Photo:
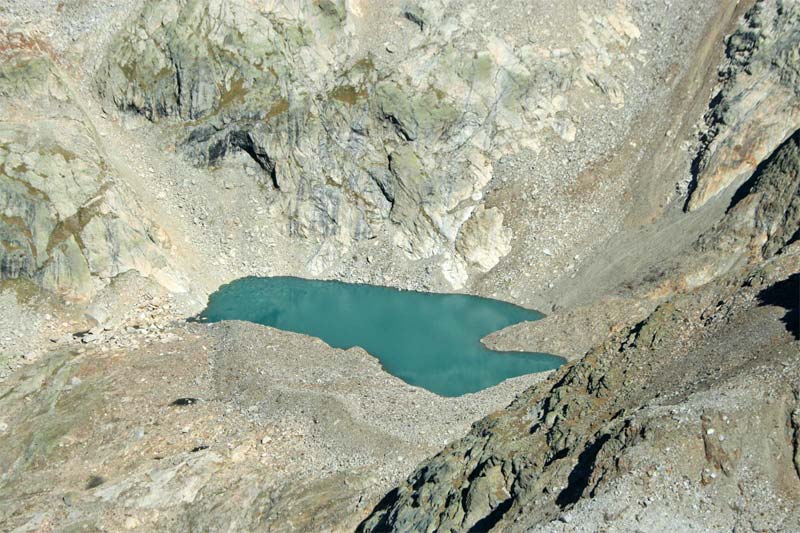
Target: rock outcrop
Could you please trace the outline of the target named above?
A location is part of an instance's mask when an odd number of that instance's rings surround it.
[[[351,530],[388,485],[450,437],[466,430],[472,419],[502,405],[526,386],[520,382],[463,398],[442,398],[384,373],[378,361],[359,348],[341,351],[310,337],[235,321],[211,325],[181,323],[151,331],[134,315],[135,334],[126,337],[136,344],[107,351],[108,343],[94,342],[64,349],[14,375],[4,386],[0,407],[0,524],[3,529],[57,529],[158,530]]]
[[[800,46],[800,4],[794,1],[774,2],[758,0],[745,16],[744,24],[726,39],[726,62],[719,68],[719,84],[705,118],[706,128],[701,137],[701,146],[693,166],[695,180],[687,205],[687,210],[697,210],[732,184],[739,183],[753,172],[761,161],[792,134],[800,121],[800,58],[797,51]]]
[[[557,372],[548,383],[532,388],[504,410],[484,419],[465,437],[419,467],[406,482],[388,494],[361,526],[361,531],[499,531],[560,530],[556,524],[614,522],[623,530],[635,527],[658,530],[670,524],[689,530],[704,527],[790,530],[800,528],[800,517],[794,505],[765,517],[759,509],[763,501],[798,501],[800,480],[794,473],[796,438],[791,414],[797,409],[800,344],[800,125],[796,87],[798,19],[795,2],[757,2],[745,17],[743,27],[727,40],[729,62],[725,86],[712,102],[708,116],[719,118],[700,163],[701,173],[688,204],[695,210],[732,183],[739,185],[721,219],[686,250],[678,250],[659,276],[641,281],[636,300],[653,306],[631,327],[618,327],[601,336],[606,339],[576,362]],[[706,507],[683,505],[676,494],[697,494]],[[641,501],[619,502],[616,493],[630,494],[640,490]],[[767,393],[764,402],[753,402],[754,394]],[[627,319],[644,312],[638,307]]]
[[[516,47],[497,37],[474,41],[464,28],[478,15],[470,10],[456,14],[435,3],[407,5],[401,13],[413,36],[392,70],[376,66],[369,53],[358,53],[360,19],[365,16],[356,2],[277,2],[259,9],[243,0],[149,0],[140,15],[116,38],[96,79],[100,94],[122,110],[137,112],[168,127],[178,126],[184,152],[199,162],[218,165],[230,151],[245,151],[260,167],[265,199],[290,235],[321,241],[333,239],[342,252],[352,243],[385,234],[412,259],[440,256],[444,273],[454,287],[463,286],[468,268],[489,271],[510,249],[510,229],[502,226],[502,212],[480,209],[498,157],[521,150],[539,151],[542,138],[550,134],[571,143],[577,130],[566,114],[571,88],[589,87],[596,101],[622,106],[622,91],[610,70],[612,50],[624,49],[636,41],[640,33],[625,10],[616,10],[596,28],[587,21],[585,38],[575,51],[545,51],[531,44]]]
[[[694,1],[276,0],[135,0],[60,2],[9,1],[0,10],[0,444],[0,530],[253,530],[266,529],[398,531],[800,530],[800,286],[800,121],[798,99],[799,0]],[[554,351],[571,360],[548,377],[526,376],[462,398],[442,398],[403,384],[361,349],[335,350],[311,338],[241,323],[186,323],[218,284],[246,275],[296,275],[497,297],[551,312],[547,319],[496,333],[486,343],[508,350]]]
[[[116,275],[132,269],[152,277],[171,290],[182,290],[181,276],[170,269],[163,250],[169,247],[168,237],[158,226],[141,216],[142,211],[131,196],[115,185],[114,173],[97,142],[91,123],[74,100],[69,88],[59,76],[58,69],[42,42],[20,33],[5,33],[0,36],[3,44],[0,60],[0,95],[3,99],[0,113],[5,118],[0,124],[0,280],[27,278],[45,289],[73,298],[86,299]]]
[[[623,529],[640,523],[657,530],[667,524],[658,515],[669,508],[669,521],[691,530],[711,521],[722,528],[755,527],[750,520],[759,513],[760,500],[796,501],[800,494],[800,477],[774,474],[793,467],[796,438],[785,434],[797,405],[800,290],[800,246],[788,235],[800,227],[796,219],[800,165],[795,137],[766,163],[762,176],[704,241],[733,242],[748,213],[749,238],[739,245],[749,246],[753,235],[768,258],[738,266],[699,288],[671,297],[636,326],[612,335],[577,362],[557,372],[547,383],[530,389],[507,408],[478,422],[467,436],[422,465],[405,483],[387,495],[361,527],[361,531],[526,531],[559,519],[568,524],[581,512],[590,523],[619,520]],[[760,518],[761,527],[777,529],[800,528],[796,507],[783,512]],[[716,495],[704,508],[684,506],[670,493],[677,491]],[[636,485],[644,503],[628,499],[623,506],[612,494]],[[777,228],[788,219],[793,226],[765,241],[759,228]],[[755,403],[753,397],[769,391],[764,402]],[[590,505],[589,498],[604,498],[605,504]],[[722,502],[735,501],[735,513]],[[657,489],[651,480],[664,475]],[[763,448],[765,434],[771,447]],[[645,508],[633,512],[631,504]],[[648,499],[651,489],[657,500]],[[753,411],[761,414],[750,420]]]

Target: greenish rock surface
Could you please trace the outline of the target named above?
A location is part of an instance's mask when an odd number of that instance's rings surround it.
[[[459,29],[458,16],[437,3],[405,5],[401,15],[422,30],[414,44],[420,51],[403,58],[393,69],[376,67],[369,53],[352,53],[354,28],[361,15],[358,3],[280,2],[262,12],[232,0],[148,0],[141,13],[116,36],[95,79],[100,94],[123,111],[134,111],[177,131],[185,153],[200,164],[222,164],[229,151],[245,151],[264,171],[258,179],[272,192],[266,195],[287,234],[321,242],[333,240],[344,254],[351,243],[390,233],[391,240],[412,259],[441,257],[444,275],[455,288],[465,285],[468,268],[487,272],[510,250],[510,229],[501,227],[486,231],[472,231],[456,245],[462,225],[476,214],[492,176],[494,161],[502,155],[539,146],[529,133],[547,128],[569,143],[575,139],[575,125],[558,114],[567,101],[546,96],[589,74],[571,70],[567,57],[543,54],[532,45],[513,47],[496,36],[476,44]],[[631,40],[634,36],[611,34],[596,38],[598,46]],[[603,77],[593,62],[592,75]]]
[[[132,269],[151,276],[172,289],[181,290],[180,276],[170,270],[162,248],[168,245],[166,235],[155,224],[140,216],[141,209],[129,196],[114,187],[114,173],[97,142],[91,124],[73,100],[69,89],[61,80],[56,66],[47,55],[12,48],[4,53],[0,65],[0,93],[7,97],[4,103],[11,119],[0,122],[0,279],[30,279],[44,289],[73,298],[84,299],[90,297],[111,278]],[[23,96],[37,104],[33,109],[22,104]]]

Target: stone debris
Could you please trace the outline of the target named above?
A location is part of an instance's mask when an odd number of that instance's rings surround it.
[[[520,531],[799,530],[797,478],[800,473],[797,302],[800,133],[797,52],[800,9],[796,0],[729,2],[664,1],[304,0],[84,0],[9,0],[0,7],[0,414],[0,529],[205,530],[487,530]],[[548,313],[546,319],[497,332],[483,341],[497,349],[547,351],[571,360],[551,376],[525,376],[461,399],[442,399],[391,377],[363,350],[333,350],[317,340],[242,323],[208,325],[192,321],[219,285],[248,276],[291,275],[501,298]]]

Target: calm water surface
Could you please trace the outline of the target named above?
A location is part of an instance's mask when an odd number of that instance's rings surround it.
[[[314,336],[337,348],[360,346],[379,359],[387,371],[409,383],[444,396],[456,396],[485,389],[511,377],[553,369],[565,362],[562,358],[548,354],[521,352],[497,352],[486,349],[479,341],[485,335],[513,324],[540,319],[542,314],[506,302],[471,296],[401,291],[385,287],[285,277],[260,278],[250,277],[238,280],[222,287],[210,297],[208,306],[200,316],[207,321],[242,320]]]

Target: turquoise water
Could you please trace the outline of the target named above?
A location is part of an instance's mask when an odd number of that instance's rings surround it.
[[[547,354],[520,352],[497,352],[486,349],[479,340],[487,334],[519,322],[540,319],[542,314],[505,302],[472,296],[402,291],[385,287],[285,277],[260,278],[251,277],[238,280],[222,287],[209,297],[209,305],[199,317],[206,321],[242,320],[314,336],[337,348],[360,346],[379,359],[386,371],[413,385],[422,387],[442,396],[457,396],[490,387],[508,378],[553,369],[565,362],[562,358]]]

